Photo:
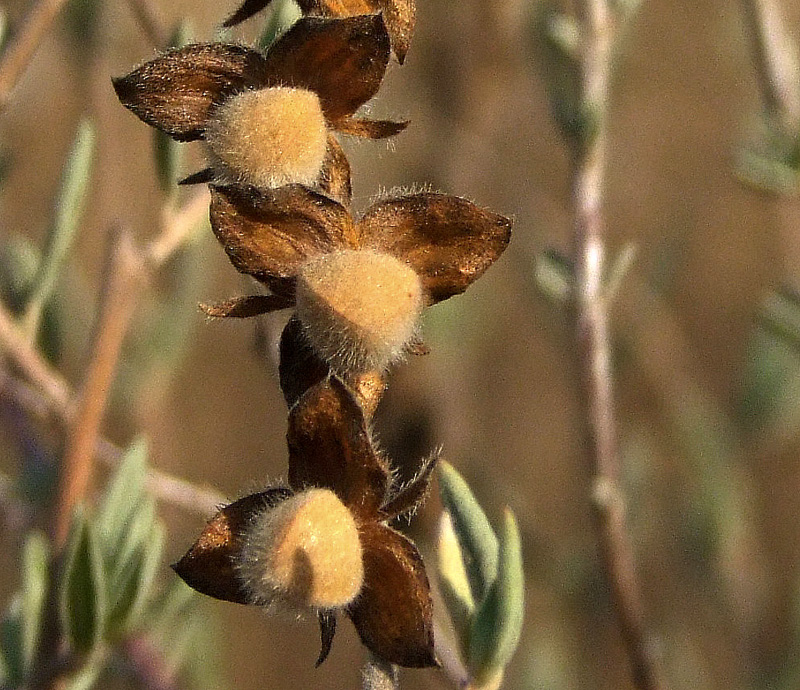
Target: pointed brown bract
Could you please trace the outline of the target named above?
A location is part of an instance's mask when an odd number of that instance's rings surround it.
[[[359,221],[359,230],[372,246],[405,259],[417,272],[434,303],[460,293],[485,272],[504,251],[510,239],[512,223],[507,218],[481,209],[474,204],[455,196],[427,193],[386,200],[373,205]]]
[[[265,283],[276,293],[289,294],[293,289],[294,278],[301,265],[311,256],[332,251],[339,246],[348,244],[348,235],[353,233],[351,218],[341,205],[326,197],[296,185],[289,185],[268,193],[249,188],[212,186],[210,213],[212,229],[234,265],[240,272],[248,274]]]
[[[192,588],[211,597],[242,604],[253,604],[236,573],[236,563],[241,552],[243,535],[254,514],[277,504],[291,495],[291,491],[281,487],[276,487],[240,499],[223,508],[210,520],[197,541],[179,561],[171,567]]]
[[[430,589],[423,562],[415,546],[403,535],[380,523],[372,523],[362,527],[361,536],[364,553],[364,586],[356,601],[348,607],[348,612],[363,643],[378,656],[392,663],[408,667],[426,667],[438,665],[434,653],[432,607]]]
[[[179,141],[190,141],[202,138],[212,107],[223,102],[229,96],[263,82],[266,64],[264,56],[253,50],[237,45],[213,43],[190,45],[170,51],[140,67],[124,77],[112,80],[115,90],[120,101],[146,123],[160,129]]]
[[[341,119],[336,122],[336,126],[337,130],[343,133],[364,138],[379,139],[391,137],[401,132],[408,126],[409,122],[405,121],[398,122],[385,120],[375,120],[350,117]]]
[[[325,159],[323,161],[319,182],[319,188],[325,194],[345,206],[349,206],[352,198],[351,173],[349,162],[340,144],[333,135],[329,133],[328,140],[328,146]]]
[[[397,488],[382,507],[381,511],[387,521],[400,516],[413,514],[424,501],[429,493],[432,474],[438,460],[439,454],[438,452],[431,455],[423,462],[422,466],[412,480],[405,485]]]
[[[383,20],[380,15],[369,15],[336,20],[309,17],[296,22],[269,50],[266,56],[266,79],[270,84],[282,81],[285,85],[306,88],[319,96],[324,114],[332,123],[351,115],[377,93],[385,73],[390,51],[389,40]]]
[[[333,640],[335,636],[337,620],[335,614],[329,611],[321,611],[318,615],[318,619],[320,627],[321,649],[314,667],[319,667],[327,658],[331,649]]]
[[[382,13],[390,36],[392,48],[399,62],[403,63],[410,44],[415,22],[415,0],[298,0],[298,5],[304,15],[327,17],[346,17]],[[230,27],[242,22],[268,6],[272,0],[247,0],[224,22],[223,26]]]
[[[331,377],[310,389],[290,411],[287,439],[289,450],[289,484],[296,491],[312,486],[331,488],[359,518],[377,515],[385,500],[389,484],[389,471],[386,462],[377,452],[372,443],[363,412],[352,394],[337,378]]]

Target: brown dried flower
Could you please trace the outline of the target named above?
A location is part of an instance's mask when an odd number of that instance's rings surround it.
[[[339,202],[295,184],[267,193],[233,187],[211,186],[211,227],[236,268],[266,284],[273,294],[240,298],[205,309],[212,316],[250,316],[292,306],[311,347],[336,372],[344,376],[372,370],[382,371],[417,342],[418,318],[423,307],[461,293],[499,257],[510,239],[511,222],[455,196],[425,193],[383,200],[374,204],[356,221]]]
[[[310,389],[291,410],[287,437],[289,449],[289,487],[276,487],[245,497],[221,509],[174,569],[190,586],[209,596],[238,603],[264,605],[279,601],[296,608],[316,609],[321,627],[322,647],[318,664],[324,660],[330,650],[338,611],[344,611],[351,618],[363,643],[378,657],[410,668],[436,665],[433,648],[432,608],[429,585],[421,557],[413,543],[386,523],[416,509],[427,493],[435,456],[425,463],[417,478],[405,487],[396,487],[385,459],[375,450],[363,412],[350,391],[333,376]]]
[[[415,22],[415,0],[296,0],[304,15],[328,17],[347,17],[381,12],[384,17],[391,40],[392,47],[399,62],[403,63],[410,44]],[[269,5],[272,0],[244,0],[243,4],[222,24],[227,27],[233,26],[249,18]]]
[[[315,185],[347,204],[350,193],[349,165],[331,130],[369,138],[391,137],[408,124],[353,117],[355,112],[378,92],[389,59],[389,37],[380,14],[339,19],[302,18],[264,54],[240,45],[217,43],[195,44],[167,52],[112,83],[121,102],[144,121],[180,141],[205,140],[211,167],[189,178],[185,181],[251,185],[264,190],[290,183]]]

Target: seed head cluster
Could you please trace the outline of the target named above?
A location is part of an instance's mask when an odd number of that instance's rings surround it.
[[[234,267],[262,284],[267,291],[202,306],[213,317],[250,317],[285,308],[292,312],[280,342],[280,384],[289,407],[287,482],[243,497],[219,509],[174,569],[192,588],[218,599],[249,605],[281,605],[318,614],[322,643],[319,664],[330,651],[338,613],[350,617],[363,644],[375,655],[391,663],[413,667],[435,666],[430,586],[417,546],[389,524],[399,516],[412,514],[425,498],[437,456],[424,459],[414,480],[399,486],[387,457],[375,447],[370,421],[385,389],[389,369],[407,354],[424,352],[419,323],[423,309],[463,292],[500,257],[510,239],[511,221],[458,197],[428,192],[381,199],[358,215],[351,210],[351,168],[337,137],[343,135],[374,139],[398,135],[408,123],[364,118],[356,112],[378,92],[392,53],[402,64],[410,43],[415,14],[413,0],[298,0],[303,17],[264,52],[236,43],[198,43],[170,50],[113,82],[120,101],[143,121],[179,141],[203,141],[209,165],[183,181],[211,185],[210,226]],[[236,25],[268,6],[271,0],[247,0],[224,24]]]

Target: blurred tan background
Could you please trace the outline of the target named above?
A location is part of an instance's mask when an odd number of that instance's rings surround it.
[[[612,250],[636,243],[636,262],[622,285],[616,310],[619,416],[632,524],[646,605],[674,689],[800,688],[783,673],[798,663],[796,595],[800,581],[800,362],[792,350],[759,330],[757,315],[767,295],[781,284],[798,286],[800,211],[797,202],[748,188],[733,174],[738,149],[754,138],[761,104],[736,2],[644,0],[624,39],[615,80],[607,209]],[[358,209],[383,188],[424,186],[464,196],[516,220],[513,241],[503,258],[465,294],[430,310],[423,331],[432,351],[397,368],[375,425],[392,459],[408,467],[440,444],[445,457],[468,477],[492,520],[507,503],[517,512],[523,532],[527,573],[527,617],[520,648],[509,669],[506,687],[549,690],[629,688],[627,663],[598,568],[589,499],[589,475],[580,455],[571,327],[565,311],[541,294],[534,279],[535,257],[547,248],[570,251],[570,216],[567,160],[533,55],[532,0],[419,0],[417,29],[405,66],[393,63],[373,113],[412,120],[409,129],[391,142],[348,142]],[[69,273],[88,298],[73,305],[74,331],[62,370],[76,384],[84,366],[81,349],[97,292],[105,235],[114,222],[129,225],[141,239],[152,235],[161,202],[151,155],[152,132],[117,102],[109,80],[155,54],[124,0],[105,0],[97,5],[96,32],[76,41],[75,28],[60,20],[41,48],[0,119],[0,141],[12,165],[0,198],[0,232],[20,232],[39,243],[48,224],[61,165],[81,115],[97,119],[100,149],[88,216]],[[285,410],[272,361],[257,349],[254,322],[209,322],[192,307],[186,348],[150,370],[149,380],[121,389],[106,430],[120,444],[141,430],[151,436],[157,466],[233,498],[285,475]],[[218,620],[220,654],[230,688],[357,688],[362,651],[350,624],[343,620],[329,662],[314,670],[319,634],[314,620],[300,622],[214,601],[207,608]],[[195,251],[198,269],[190,302],[223,300],[248,290],[209,233]],[[190,16],[196,39],[208,40],[235,5],[229,2],[171,1],[156,6],[166,26]],[[203,525],[203,517],[164,505],[162,514],[170,526],[169,557],[179,558]],[[439,503],[433,497],[410,526],[432,568]],[[447,688],[434,671],[406,671],[403,688]],[[800,5],[783,2],[792,35],[800,43]],[[284,317],[276,315],[260,327],[273,346]],[[232,36],[251,41],[261,20],[253,19]],[[13,566],[13,535],[8,535],[0,561]],[[25,3],[5,4],[11,22],[24,16]],[[15,454],[1,453],[5,471],[14,473]]]

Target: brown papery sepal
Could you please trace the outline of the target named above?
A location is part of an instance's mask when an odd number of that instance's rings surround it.
[[[383,79],[388,61],[390,49],[389,39],[383,19],[379,14],[338,19],[304,18],[294,24],[269,50],[265,58],[267,83],[304,88],[313,91],[319,96],[323,112],[329,121],[334,122],[351,115],[377,93]]]
[[[376,519],[385,500],[390,480],[388,465],[373,445],[364,413],[354,396],[337,377],[329,377],[307,391],[290,411],[287,438],[289,453],[289,484],[296,492],[311,487],[327,488],[333,491],[357,518]]]
[[[398,60],[402,65],[409,46],[415,23],[415,0],[298,0],[298,5],[304,15],[328,17],[340,17],[364,15],[382,12],[390,38],[392,47]],[[272,0],[246,0],[222,25],[229,27],[242,22],[268,6]]]
[[[486,271],[502,253],[510,240],[512,222],[503,216],[484,210],[469,201],[450,195],[427,193],[391,199],[376,203],[366,211],[358,225],[361,236],[369,239],[370,246],[402,258],[417,272],[433,304],[462,292]]]
[[[354,231],[351,217],[340,204],[329,198],[298,185],[287,185],[271,192],[261,192],[252,188],[211,186],[210,218],[212,229],[234,265],[240,272],[251,275],[267,285],[277,294],[289,294],[293,291],[294,277],[302,264],[311,256],[332,251],[347,246]]]
[[[112,81],[120,102],[146,123],[163,131],[179,141],[200,140],[205,129],[210,109],[231,95],[260,82],[265,72],[266,60],[259,52],[237,45],[219,43],[191,44],[171,51],[147,63],[125,76]]]
[[[362,527],[361,536],[364,559],[364,587],[356,600],[347,610],[363,643],[375,654],[386,661],[408,667],[428,667],[438,665],[434,652],[432,604],[429,584],[421,556],[412,542],[399,533],[380,523],[372,523]]]
[[[282,487],[274,487],[238,500],[222,508],[208,523],[199,538],[189,550],[172,568],[190,587],[203,594],[219,599],[241,604],[254,604],[238,578],[235,563],[239,558],[242,550],[242,535],[255,514],[275,505],[291,495],[291,491]]]

